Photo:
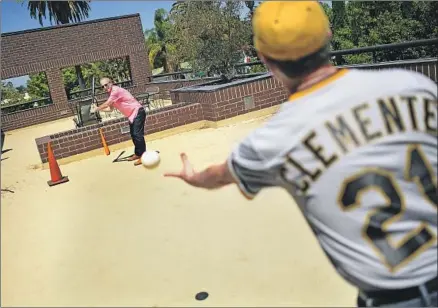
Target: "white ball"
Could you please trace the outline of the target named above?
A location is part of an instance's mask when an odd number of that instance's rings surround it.
[[[144,166],[148,168],[152,168],[157,166],[159,164],[160,160],[159,152],[155,151],[147,151],[143,153],[141,157],[141,161],[143,165]]]

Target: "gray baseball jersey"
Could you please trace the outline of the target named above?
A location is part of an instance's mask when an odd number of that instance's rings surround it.
[[[243,193],[252,199],[262,188],[276,186],[284,187],[295,200],[315,233],[321,246],[340,274],[348,281],[364,291],[403,288],[420,284],[437,276],[437,96],[437,85],[424,75],[404,70],[363,71],[343,69],[327,80],[307,90],[293,95],[264,126],[256,130],[238,145],[228,159],[229,167]]]

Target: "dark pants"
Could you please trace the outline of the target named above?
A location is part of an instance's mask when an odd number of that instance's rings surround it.
[[[146,118],[146,114],[144,109],[143,108],[139,110],[137,115],[133,122],[134,123],[130,123],[130,132],[132,140],[135,146],[135,155],[140,156],[146,151],[146,145],[144,137],[144,127]]]
[[[368,292],[372,294],[365,294],[365,292],[359,292],[357,303],[357,307],[392,307],[396,308],[401,307],[437,307],[438,290],[438,280],[437,277],[416,287],[407,288],[402,290],[380,291]]]

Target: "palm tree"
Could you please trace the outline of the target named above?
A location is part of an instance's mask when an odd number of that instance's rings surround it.
[[[72,22],[79,22],[87,18],[90,10],[90,7],[88,3],[90,0],[86,1],[28,1],[28,9],[30,13],[31,18],[38,19],[41,26],[43,26],[43,19],[47,19],[47,12],[49,15],[48,17],[52,25],[54,21],[54,23],[58,25],[61,24],[66,24]]]
[[[144,33],[147,46],[150,65],[153,67],[156,59],[158,57],[161,59],[165,72],[173,72],[175,65],[175,60],[173,56],[175,53],[175,47],[169,40],[169,35],[170,25],[167,12],[162,8],[155,11],[154,20],[155,29],[146,30]]]
[[[146,47],[148,51],[148,54],[149,62],[152,68],[154,68],[157,57],[160,52],[162,48],[162,44],[159,41],[155,29],[149,29],[144,32]]]
[[[90,10],[90,7],[88,3],[90,0],[86,1],[28,1],[28,9],[30,13],[30,17],[38,20],[41,26],[43,26],[43,19],[47,19],[47,13],[51,24],[55,23],[56,25],[63,24],[67,24],[71,22],[79,22],[87,18]],[[75,68],[76,73],[81,89],[85,89],[85,84],[81,69],[78,64]],[[25,0],[21,0],[22,4]]]

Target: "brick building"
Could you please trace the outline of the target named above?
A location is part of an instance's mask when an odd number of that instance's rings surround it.
[[[1,80],[36,73],[45,72],[49,86],[51,99],[53,103],[49,105],[8,114],[2,114],[1,119],[2,127],[8,130],[45,122],[72,115],[71,109],[68,105],[61,69],[92,62],[124,57],[128,57],[130,64],[133,87],[131,91],[135,92],[141,91],[148,82],[148,78],[151,74],[141,22],[139,14],[130,15],[94,20],[73,24],[69,24],[24,31],[5,33],[1,35]]]

